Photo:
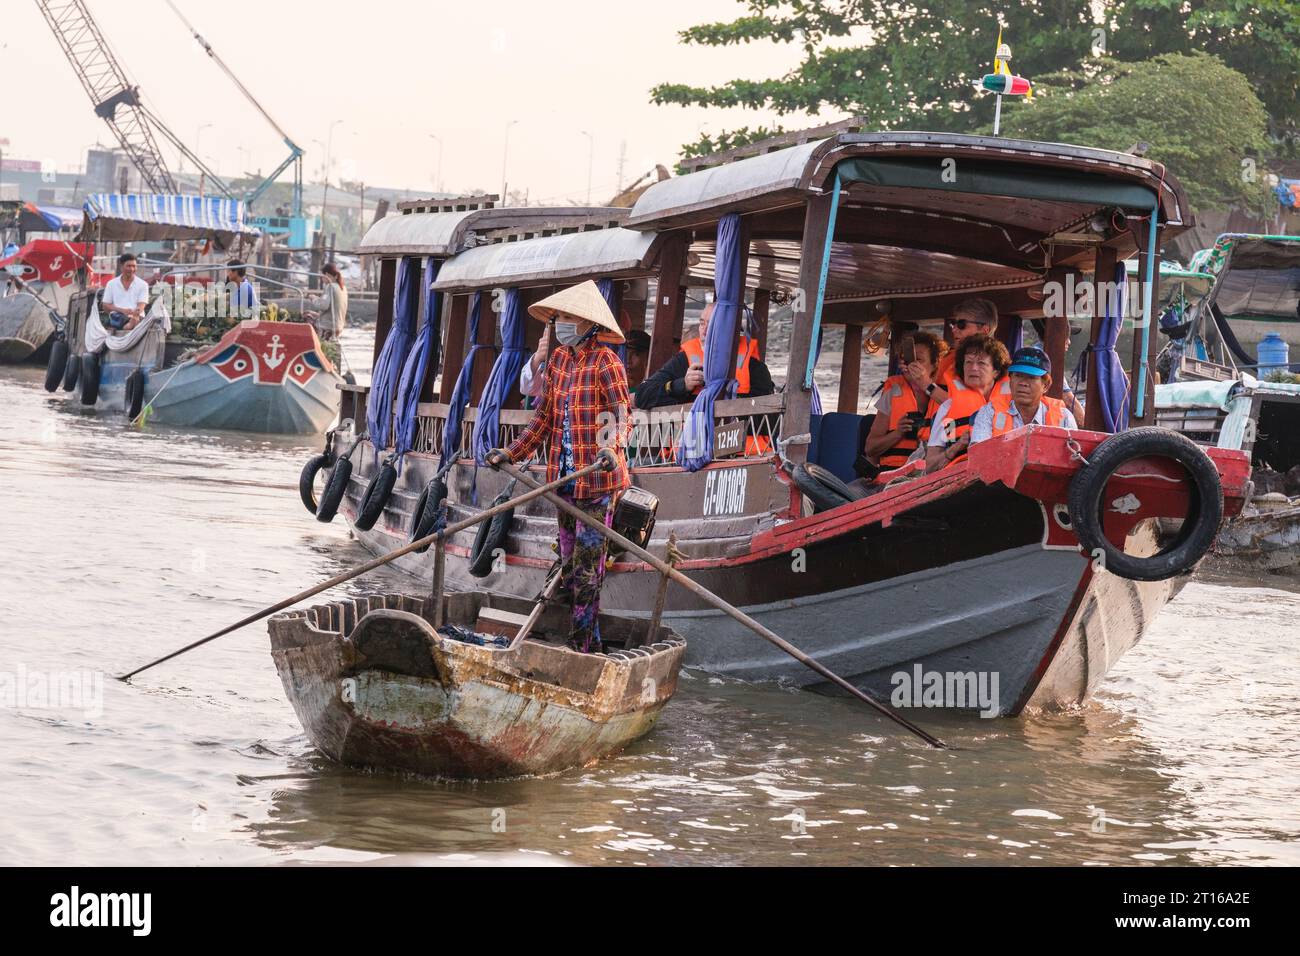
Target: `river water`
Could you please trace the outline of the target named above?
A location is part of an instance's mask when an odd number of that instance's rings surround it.
[[[451,783],[338,768],[312,750],[284,696],[270,657],[264,624],[246,628],[122,684],[112,677],[367,558],[342,524],[321,525],[297,502],[296,475],[319,441],[123,427],[119,417],[89,414],[41,388],[41,369],[0,369],[0,478],[4,573],[0,612],[0,864],[216,864],[294,862],[618,864],[1073,864],[1300,863],[1300,734],[1295,713],[1300,693],[1300,591],[1230,582],[1194,582],[1164,611],[1144,643],[1117,665],[1099,695],[1075,713],[994,722],[919,711],[921,721],[958,748],[933,752],[850,701],[688,672],[653,734],[613,760],[553,777],[494,783]],[[345,589],[349,594],[413,586],[401,575],[377,573]],[[348,354],[361,366],[368,350],[352,339]]]

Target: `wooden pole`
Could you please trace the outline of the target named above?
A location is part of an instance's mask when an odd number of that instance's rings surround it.
[[[683,285],[688,237],[684,235],[669,239],[660,255],[660,269],[658,277],[650,355],[647,362],[647,374],[653,374],[671,359],[679,349],[679,340],[681,335],[685,303],[685,289]]]
[[[683,574],[667,563],[569,502],[550,491],[545,491],[545,497],[561,510],[587,525],[705,601],[765,639],[827,680],[833,683],[937,748],[944,748],[942,741],[920,728],[839,676],[769,629],[697,582]],[[508,475],[535,489],[541,488],[533,479],[512,466],[504,463],[497,466]],[[602,455],[599,461],[611,460]]]
[[[862,347],[863,329],[861,325],[845,325],[845,331],[838,402],[838,411],[842,413],[856,414],[858,409],[862,356]]]
[[[810,197],[807,203],[801,243],[799,287],[796,291],[796,308],[793,315],[789,356],[785,382],[783,416],[781,430],[783,439],[810,433],[811,391],[804,389],[803,383],[812,345],[812,328],[814,309],[820,283],[821,268],[827,244],[831,242],[829,224],[834,199],[829,189],[821,194]],[[791,444],[786,447],[786,457],[792,464],[802,464],[806,459],[808,444]]]
[[[144,671],[322,592],[391,562],[414,551],[436,544],[441,548],[443,542],[458,533],[483,521],[542,496],[570,481],[606,467],[606,460],[602,457],[594,463],[550,483],[538,484],[525,476],[524,483],[530,490],[507,501],[492,506],[474,515],[363,564],[263,609],[209,635],[117,678],[124,682]],[[438,552],[434,552],[436,565]]]

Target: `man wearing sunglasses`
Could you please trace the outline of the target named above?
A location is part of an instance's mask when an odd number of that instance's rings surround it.
[[[940,361],[936,378],[929,388],[928,394],[938,404],[948,400],[953,380],[957,375],[955,364],[958,348],[964,340],[978,334],[992,334],[996,327],[998,318],[997,308],[990,300],[981,298],[969,298],[959,303],[952,312],[949,325],[952,331],[953,345]]]

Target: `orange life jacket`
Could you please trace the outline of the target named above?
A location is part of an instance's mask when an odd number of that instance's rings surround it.
[[[951,443],[969,434],[971,430],[971,424],[976,413],[986,404],[990,402],[1010,401],[1011,389],[1009,378],[1005,377],[996,383],[987,401],[979,390],[966,386],[960,378],[953,378],[949,398],[949,409],[942,422],[938,425],[947,442]],[[966,454],[961,454],[949,463],[954,463],[963,459]]]
[[[1010,432],[1021,426],[1017,426],[1011,412],[1013,401],[1009,394],[1005,396],[998,392],[992,402],[995,408],[991,434],[996,437]],[[1045,408],[1044,424],[1058,427],[1062,424],[1065,407],[1063,400],[1043,396],[1040,401]]]
[[[756,339],[744,335],[739,340],[735,370],[735,378],[737,382],[737,396],[748,395],[751,387],[750,376],[750,362],[758,359],[758,343]],[[703,345],[698,336],[682,341],[681,350],[686,353],[689,365],[704,365],[704,356]],[[696,388],[693,392],[697,393],[700,389]]]
[[[888,377],[883,386],[883,392],[890,397],[889,431],[898,428],[904,416],[919,410],[914,390],[904,376],[900,374]],[[917,438],[903,437],[892,447],[881,454],[878,463],[883,468],[897,468],[904,464],[920,444]],[[929,440],[932,421],[940,406],[932,399],[927,399],[924,424],[919,433],[919,440]]]
[[[956,376],[956,349],[950,349],[941,358],[938,365],[935,382],[951,396],[953,391],[952,383]]]
[[[750,374],[750,362],[759,359],[757,340],[748,336],[740,336],[735,367],[735,378],[737,382],[737,397],[748,395],[751,387]],[[688,358],[688,365],[704,365],[703,343],[697,336],[681,342],[681,348]],[[770,439],[765,436],[748,435],[746,439],[746,456],[754,456],[770,452],[772,447]],[[698,393],[701,388],[695,388],[692,393]]]

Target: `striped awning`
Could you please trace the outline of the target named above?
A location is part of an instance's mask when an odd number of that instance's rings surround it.
[[[246,208],[242,201],[215,197],[151,194],[91,194],[84,201],[82,238],[121,241],[212,238],[225,247],[238,238],[254,238],[260,235],[260,230],[245,223]]]

